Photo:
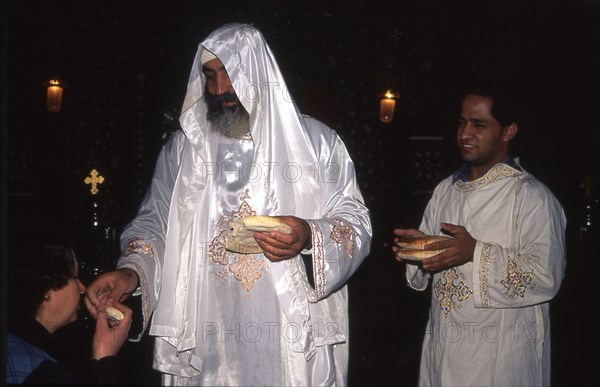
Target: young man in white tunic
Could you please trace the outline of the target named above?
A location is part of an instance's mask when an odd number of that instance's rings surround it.
[[[452,236],[450,240],[429,244],[427,250],[447,249],[442,253],[418,263],[407,261],[406,277],[410,287],[423,291],[431,281],[432,295],[429,317],[422,350],[419,386],[545,386],[550,384],[550,335],[549,302],[558,292],[565,271],[565,216],[561,206],[548,188],[520,166],[519,160],[509,155],[509,144],[518,131],[518,123],[509,96],[488,88],[467,93],[462,101],[457,133],[459,151],[465,164],[456,172],[437,186],[427,206],[419,229],[397,229],[393,232],[399,237],[427,234]],[[394,252],[399,253],[399,246],[393,246]]]
[[[99,302],[98,294],[108,292],[118,300],[138,290],[142,297],[144,327],[149,326],[149,334],[155,336],[154,367],[162,372],[164,385],[346,385],[348,356],[348,294],[346,284],[368,253],[372,234],[370,217],[357,184],[353,163],[338,135],[325,124],[301,114],[291,98],[276,62],[261,33],[250,25],[230,24],[213,31],[200,45],[192,69],[180,119],[182,130],[172,137],[159,156],[152,183],[135,219],[126,228],[121,236],[122,254],[115,271],[103,273],[88,287],[86,304],[93,315]],[[291,235],[277,232],[256,232],[254,236],[264,253],[240,254],[225,249],[232,221],[252,215],[276,216],[292,228]]]

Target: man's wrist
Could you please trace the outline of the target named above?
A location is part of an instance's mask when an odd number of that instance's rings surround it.
[[[139,286],[139,277],[137,273],[133,270],[129,268],[119,268],[121,269],[117,269],[122,272],[126,277],[129,284],[127,291],[128,294],[134,293]]]

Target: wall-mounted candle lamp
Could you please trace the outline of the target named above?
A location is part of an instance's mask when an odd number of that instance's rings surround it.
[[[391,123],[393,119],[396,101],[400,97],[399,93],[395,93],[389,90],[381,97],[380,106],[380,111],[379,118],[382,123]]]
[[[63,91],[64,88],[60,81],[53,79],[48,82],[47,87],[47,110],[51,112],[60,112],[62,103]]]

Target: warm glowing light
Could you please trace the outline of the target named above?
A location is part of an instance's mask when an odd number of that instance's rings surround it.
[[[47,93],[47,110],[51,112],[59,112],[61,109],[62,101],[63,87],[58,80],[50,80],[48,84]]]
[[[380,121],[383,123],[391,123],[393,119],[396,101],[397,96],[389,89],[383,96],[380,102]]]

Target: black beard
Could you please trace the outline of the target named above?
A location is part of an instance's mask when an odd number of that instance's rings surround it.
[[[242,138],[249,133],[249,115],[238,99],[236,95],[232,93],[228,93],[220,95],[212,95],[205,90],[205,99],[207,106],[207,120],[212,124],[212,129],[222,134],[227,137],[234,138]],[[223,102],[236,102],[235,107],[227,107],[223,106]]]

